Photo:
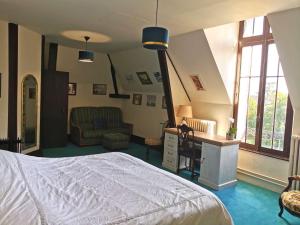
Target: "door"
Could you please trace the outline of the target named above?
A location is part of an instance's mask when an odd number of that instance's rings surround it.
[[[42,148],[61,147],[66,146],[67,142],[67,134],[68,112],[68,90],[69,74],[68,72],[50,71],[44,71],[42,78],[42,83],[41,116],[41,144]]]

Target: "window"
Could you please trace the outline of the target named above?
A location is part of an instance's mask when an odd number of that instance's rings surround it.
[[[234,112],[236,120],[237,134],[237,138],[242,140],[242,148],[273,156],[287,158],[289,154],[289,150],[293,113],[283,72],[276,46],[273,37],[271,28],[266,17],[257,17],[240,22],[239,49],[238,53],[239,57]]]

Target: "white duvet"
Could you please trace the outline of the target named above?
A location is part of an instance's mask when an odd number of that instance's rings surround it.
[[[112,153],[66,158],[38,158],[0,150],[0,225],[36,225],[40,224],[51,225],[111,225],[115,224],[164,225],[172,224],[177,225],[227,225],[232,224],[231,218],[227,211],[215,195],[196,185],[177,176],[152,166],[138,159],[123,153]]]

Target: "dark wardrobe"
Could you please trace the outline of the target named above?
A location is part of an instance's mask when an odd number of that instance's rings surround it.
[[[41,100],[41,147],[46,148],[61,147],[66,146],[67,142],[67,135],[68,113],[68,91],[69,73],[51,70],[45,70],[42,77]]]

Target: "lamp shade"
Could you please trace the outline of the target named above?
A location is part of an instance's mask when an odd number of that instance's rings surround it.
[[[144,48],[151,49],[160,50],[164,50],[168,48],[168,44],[169,38],[168,30],[162,27],[147,27],[143,29],[142,40]]]
[[[187,118],[191,118],[193,117],[192,110],[192,106],[188,105],[179,105],[178,111],[177,112],[177,116],[180,117]]]
[[[79,55],[78,60],[81,62],[93,62],[94,60],[94,53],[90,51],[84,50],[80,51],[79,50]]]

